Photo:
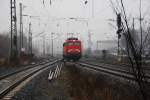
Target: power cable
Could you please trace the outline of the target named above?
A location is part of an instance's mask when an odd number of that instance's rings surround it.
[[[109,0],[111,4],[111,6],[113,10],[113,11],[117,16],[118,13],[115,7],[113,2],[111,1],[113,0]]]

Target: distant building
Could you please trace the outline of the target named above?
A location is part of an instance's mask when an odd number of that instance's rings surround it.
[[[110,50],[108,51],[112,50],[110,51],[117,50],[117,41],[113,40],[105,40],[103,41],[97,41],[97,50],[101,50],[99,51],[104,50]]]

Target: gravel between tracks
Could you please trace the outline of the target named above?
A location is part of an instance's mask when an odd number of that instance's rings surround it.
[[[19,70],[33,66],[35,66],[35,64],[38,64],[42,61],[39,62],[39,61],[36,62],[34,62],[34,64],[22,65],[18,65],[14,66],[16,65],[9,66],[11,65],[4,66],[0,66],[0,76],[8,74],[16,71]],[[50,58],[49,61],[52,61],[57,58]]]
[[[5,75],[9,73],[16,72],[14,71],[21,70],[23,68],[29,67],[27,66],[20,66],[22,67],[18,66],[12,66],[14,67],[6,66],[8,67],[4,66],[6,67],[2,66],[0,68],[0,76]]]
[[[15,95],[12,99],[13,100],[70,100],[69,97],[70,96],[66,94],[68,94],[66,90],[68,89],[66,88],[68,88],[64,78],[64,76],[63,77],[59,77],[56,79],[54,79],[50,81],[48,79],[49,70],[46,70],[46,71],[37,76],[32,80]],[[63,76],[65,72],[60,73],[63,74]]]

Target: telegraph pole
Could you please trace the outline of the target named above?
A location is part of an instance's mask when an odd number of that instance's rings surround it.
[[[53,34],[55,33],[51,33],[51,37],[52,43],[51,41],[52,45],[52,58],[53,56]]]
[[[92,18],[94,18],[94,0],[92,0]]]
[[[22,13],[22,3],[20,3],[20,44],[19,53],[21,53],[21,50],[23,46],[23,26]]]
[[[45,33],[43,36],[43,55],[45,58]]]
[[[92,18],[94,18],[94,0],[92,0]],[[85,0],[84,4],[85,2],[85,6],[88,2],[89,1]]]
[[[31,25],[31,21],[29,24],[29,54],[32,54],[32,38]]]
[[[92,43],[91,38],[91,34],[89,30],[89,28],[88,31],[88,54],[91,54],[91,47]],[[89,26],[88,20],[86,23],[87,27],[88,28]]]
[[[11,0],[10,3],[11,8],[10,6],[11,12],[11,46],[10,50],[11,48],[10,53],[10,59],[12,62],[13,63],[17,63],[18,50],[17,49],[17,24],[16,9],[16,0]]]
[[[88,53],[91,54],[91,43],[92,45],[91,40],[91,34],[88,30]]]
[[[95,42],[97,43],[96,45],[96,49],[98,52],[99,48],[100,41]]]

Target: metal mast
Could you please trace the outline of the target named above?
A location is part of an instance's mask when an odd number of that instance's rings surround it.
[[[51,41],[52,45],[51,43],[52,47],[52,58],[54,54],[53,55],[54,51],[53,53],[53,37],[54,33],[51,33]]]
[[[43,55],[45,58],[45,33],[43,36]]]
[[[32,54],[32,36],[31,27],[31,23],[29,23],[29,54]]]
[[[21,53],[21,49],[23,48],[23,25],[22,12],[22,3],[20,3],[20,46],[19,50]]]
[[[10,60],[12,61],[16,61],[18,53],[17,46],[17,24],[16,9],[16,0],[11,0],[10,2],[11,8],[10,6],[11,10],[11,46],[10,50],[11,48],[10,53]]]
[[[91,45],[92,47],[91,35],[90,31],[88,29],[88,54],[91,54]]]

